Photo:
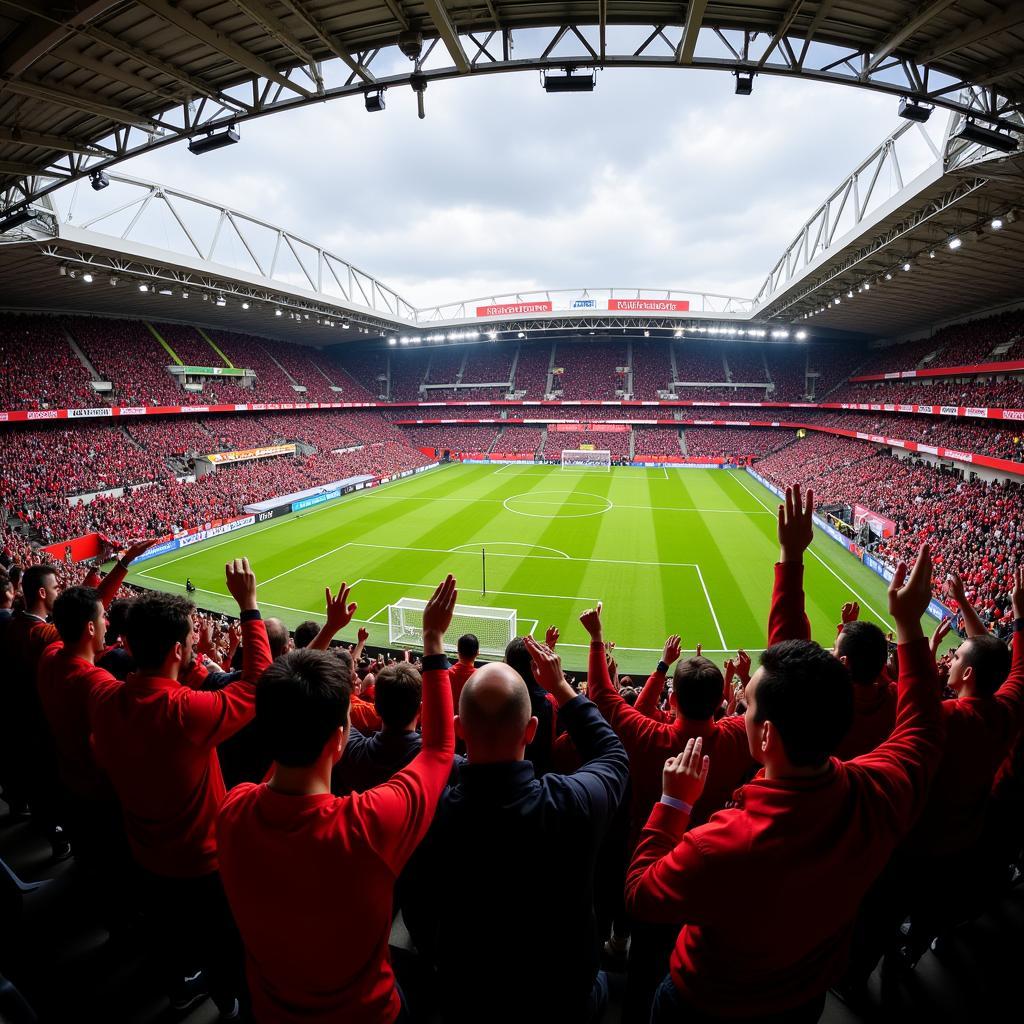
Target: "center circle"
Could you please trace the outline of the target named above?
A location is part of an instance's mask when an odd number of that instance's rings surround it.
[[[557,518],[581,518],[604,514],[615,506],[606,496],[584,492],[538,491],[534,490],[511,496],[503,500],[503,507],[510,512],[527,517],[552,519]],[[597,500],[590,502],[568,502],[560,507],[557,512],[549,513],[537,511],[524,511],[512,505],[534,506],[535,508],[557,504],[552,500],[539,499],[538,495],[556,495],[560,498],[586,497]]]

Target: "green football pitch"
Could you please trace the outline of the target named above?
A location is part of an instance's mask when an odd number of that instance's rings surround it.
[[[717,661],[741,646],[754,653],[764,647],[777,544],[775,496],[742,471],[645,468],[573,469],[535,465],[451,465],[152,559],[132,573],[129,581],[145,587],[184,593],[186,576],[194,582],[198,606],[223,613],[235,610],[224,584],[224,563],[232,558],[248,556],[258,577],[260,606],[292,627],[306,619],[323,620],[324,587],[348,581],[359,610],[341,638],[353,639],[360,623],[369,629],[371,646],[389,647],[388,606],[405,598],[426,599],[446,572],[455,574],[459,588],[459,604],[516,610],[518,634],[542,635],[549,624],[561,629],[560,652],[567,669],[585,669],[587,646],[578,615],[599,600],[604,602],[605,637],[615,641],[621,670],[638,674],[653,669],[666,636],[677,631],[691,652],[698,643]],[[806,560],[807,607],[816,640],[831,647],[843,602],[859,600],[864,618],[889,629],[885,583],[827,537],[817,536]]]

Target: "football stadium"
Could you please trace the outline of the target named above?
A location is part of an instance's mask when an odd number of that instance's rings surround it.
[[[1024,912],[1024,8],[1014,0],[545,3],[540,0],[97,0],[0,3],[0,1022],[507,1024],[788,1024],[1015,1019]]]

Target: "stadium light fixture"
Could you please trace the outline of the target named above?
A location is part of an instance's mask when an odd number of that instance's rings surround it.
[[[218,307],[222,307],[226,306],[226,299],[222,296],[218,296],[216,300],[216,304]]]
[[[523,339],[525,336],[524,332],[518,332],[518,335],[517,335],[519,339]]]
[[[888,271],[885,275],[885,280],[887,281],[891,281],[892,279],[892,273]]]
[[[735,94],[738,95],[748,96],[752,94],[753,78],[753,72],[739,71],[734,72],[736,80],[735,85]]]
[[[382,112],[385,108],[385,101],[384,90],[383,88],[373,92],[367,92],[365,95],[365,107],[368,112]]]
[[[230,125],[222,132],[211,132],[202,137],[191,139],[188,144],[189,151],[195,155],[199,155],[235,144],[240,141],[240,133],[236,126]]]
[[[241,303],[241,307],[244,311],[249,309],[249,304],[246,300]]]
[[[863,287],[865,291],[869,291],[871,287],[871,283],[868,281],[864,282],[864,283]]]
[[[807,336],[807,332],[803,330],[798,330],[795,335],[796,339],[801,341],[806,340]]]
[[[342,325],[341,325],[343,329],[348,330],[350,329],[350,323],[346,320],[347,321],[343,321]]]
[[[143,283],[138,286],[139,291],[144,293],[149,291],[149,287],[147,284]]]
[[[91,284],[94,279],[92,273],[86,272],[83,276],[83,282]]]
[[[1012,153],[1018,149],[1018,140],[1008,132],[1004,132],[982,125],[967,117],[950,135],[950,138],[984,146],[1005,153]]]
[[[542,72],[543,89],[549,93],[571,93],[590,92],[594,91],[596,84],[596,72],[578,75],[573,74],[574,68],[566,67],[563,74]]]
[[[852,299],[853,297],[853,292],[851,288],[847,293],[847,298]]]
[[[902,266],[903,271],[908,272],[911,270],[911,265],[909,262],[905,262]]]
[[[98,191],[102,190],[108,187],[110,183],[109,176],[102,171],[96,170],[91,173],[89,177],[90,183],[93,190]]]
[[[112,274],[109,278],[109,283],[111,287],[116,287],[118,283],[118,278]]]
[[[493,341],[497,339],[497,332],[493,331],[489,331],[488,336],[489,340]]]
[[[909,97],[901,97],[898,109],[898,113],[900,117],[918,123],[924,123],[928,121],[932,113],[933,107],[922,104]]]
[[[1003,219],[996,217],[991,220],[990,227],[996,231],[1001,230],[1004,224]]]
[[[962,239],[957,236],[952,236],[948,242],[948,246],[951,250],[955,250],[959,249],[962,245]]]
[[[394,345],[397,343],[397,339],[394,337],[392,337],[388,339],[388,344],[390,345]]]
[[[281,316],[283,315],[283,311],[279,307],[275,309],[275,316]]]

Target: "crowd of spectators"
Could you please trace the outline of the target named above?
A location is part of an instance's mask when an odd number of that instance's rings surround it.
[[[554,378],[553,386],[556,391],[561,391],[561,397],[566,400],[581,399],[615,400],[625,388],[626,377],[617,370],[627,365],[627,352],[625,343],[614,341],[588,342],[560,342],[555,347],[555,366],[563,371]]]
[[[792,431],[751,428],[688,427],[684,429],[685,446],[689,455],[697,457],[728,458],[735,457],[764,456],[791,442],[794,436]]]
[[[551,343],[520,343],[516,367],[514,391],[521,394],[528,399],[544,399],[551,356]]]
[[[460,369],[467,357],[474,354],[473,349],[461,346],[440,346],[430,350],[429,369],[426,375],[426,383],[457,383]]]
[[[515,346],[510,342],[500,343],[492,342],[485,345],[473,346],[463,374],[462,383],[493,383],[510,381],[512,364],[515,353]]]
[[[766,364],[766,347],[753,343],[728,343],[723,346],[723,353],[729,373],[729,379],[734,382],[756,383],[768,380]]]
[[[854,384],[849,384],[833,392],[828,398],[829,402],[892,404],[941,405],[989,408],[1024,408],[1024,379],[1018,376],[1009,376],[1002,379],[989,378],[953,379],[929,379],[914,381],[890,381]]]
[[[562,431],[548,430],[544,450],[545,459],[560,460],[563,450],[580,450],[586,444],[598,450],[609,450],[612,461],[629,458],[630,453],[630,434],[629,430],[618,432],[596,431]]]
[[[517,426],[505,427],[495,442],[495,451],[507,453],[536,453],[540,447],[543,440],[544,432],[542,428]]]
[[[496,426],[465,426],[437,425],[435,426],[412,427],[402,430],[403,437],[413,447],[429,447],[437,449],[448,449],[453,452],[474,453],[485,453],[490,451],[496,440],[500,429]]]
[[[634,427],[633,431],[634,443],[634,453],[637,458],[644,456],[670,456],[681,457],[680,436],[679,429],[670,427]]]
[[[673,342],[678,381],[713,383],[728,381],[724,360],[723,346],[714,342],[693,340],[686,340],[679,342]]]
[[[99,404],[96,393],[90,386],[90,374],[73,352],[59,322],[53,318],[10,314],[0,319],[0,410],[23,409],[36,410],[76,406],[91,406]]]
[[[405,401],[418,401],[424,398],[421,388],[428,369],[428,365],[433,354],[430,350],[419,347],[394,349],[390,354],[390,386],[389,399],[394,402]]]
[[[640,400],[658,400],[659,392],[668,391],[672,375],[669,343],[659,340],[633,340],[632,347],[632,398]]]
[[[936,332],[930,340],[940,347],[937,357],[928,363],[929,367],[938,367],[964,365],[976,365],[988,362],[999,362],[1024,358],[1024,311],[1018,310],[943,328]],[[1006,347],[998,356],[994,349]]]

